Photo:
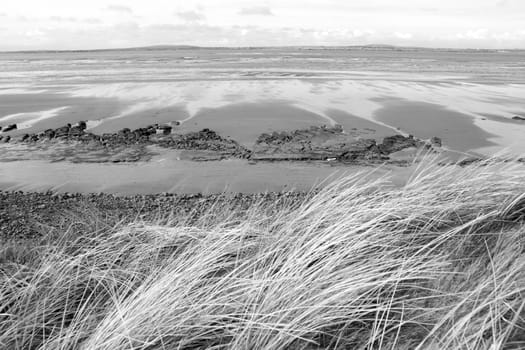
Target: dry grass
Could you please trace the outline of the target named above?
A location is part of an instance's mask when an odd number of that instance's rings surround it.
[[[79,236],[72,225],[59,241],[40,247],[23,258],[3,249],[4,260],[23,261],[24,265],[4,264],[5,277],[0,279],[0,348],[11,349],[373,349],[516,349],[525,348],[525,232],[523,224],[525,213],[525,167],[519,164],[488,162],[466,167],[440,166],[426,160],[403,188],[388,186],[388,178],[371,180],[364,174],[358,174],[337,182],[309,198],[298,207],[273,211],[269,202],[254,206],[242,221],[236,213],[223,212],[217,207],[191,225],[182,219],[160,226],[140,222],[130,226],[103,227]]]

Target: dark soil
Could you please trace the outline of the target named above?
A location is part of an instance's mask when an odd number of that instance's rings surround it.
[[[4,192],[0,191],[0,240],[35,239],[49,234],[54,231],[68,229],[65,226],[88,221],[98,221],[102,225],[113,225],[124,222],[171,220],[183,220],[191,222],[213,212],[209,210],[213,207],[214,215],[223,212],[227,215],[235,209],[242,214],[253,205],[259,203],[274,208],[302,202],[307,194],[299,192],[280,193],[205,195],[182,195],[162,194],[154,195],[118,196],[107,194],[71,194]]]

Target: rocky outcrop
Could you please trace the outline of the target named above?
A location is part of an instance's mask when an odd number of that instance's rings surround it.
[[[250,158],[254,160],[335,160],[343,162],[374,161],[380,161],[387,160],[389,154],[408,148],[430,147],[426,142],[416,139],[412,136],[407,137],[400,135],[385,138],[381,144],[372,139],[365,139],[352,136],[345,133],[340,126],[332,127],[323,126],[289,132],[275,132],[271,134],[262,134],[257,140]],[[436,146],[441,144],[441,139],[435,138],[431,142]]]
[[[231,139],[222,137],[215,132],[209,129],[184,134],[174,133],[172,125],[152,125],[134,130],[123,128],[117,132],[98,135],[86,131],[87,126],[84,121],[74,125],[69,124],[56,129],[49,129],[37,134],[26,134],[16,139],[29,146],[34,154],[41,148],[54,153],[53,161],[66,160],[74,162],[135,162],[141,160],[148,161],[155,153],[146,146],[157,146],[162,148],[185,151],[180,156],[185,159],[202,161],[217,160],[229,158],[242,158],[254,161],[311,161],[374,162],[389,160],[389,155],[408,148],[439,148],[443,143],[437,136],[426,142],[410,136],[396,135],[387,137],[379,145],[376,140],[345,133],[341,126],[328,127],[324,126],[313,126],[307,129],[286,132],[286,131],[260,135],[251,151]],[[9,142],[11,137],[6,136],[2,141]]]
[[[249,150],[239,145],[236,141],[222,137],[215,132],[209,129],[203,129],[202,131],[196,132],[192,132],[185,134],[176,134],[166,138],[158,138],[157,142],[159,146],[172,149],[187,150],[214,151],[235,157],[246,158],[251,154]]]
[[[87,123],[82,121],[73,126],[70,124],[54,129],[48,129],[43,132],[35,134],[27,134],[22,136],[21,141],[26,142],[36,142],[48,140],[71,141],[87,142],[90,143],[97,142],[105,146],[118,145],[145,144],[151,143],[150,136],[159,134],[166,136],[170,135],[172,131],[172,127],[168,125],[152,125],[144,128],[140,128],[132,131],[131,129],[125,128],[115,133],[106,133],[102,135],[93,134],[86,131],[87,127]]]
[[[227,158],[247,158],[251,152],[233,140],[221,137],[213,131],[207,129],[197,132],[192,132],[185,134],[172,133],[173,127],[169,125],[154,125],[133,130],[126,128],[114,133],[106,133],[102,135],[97,135],[86,131],[86,124],[81,122],[74,126],[69,124],[56,129],[49,129],[37,134],[25,134],[17,140],[33,147],[55,145],[58,161],[62,158],[75,162],[90,162],[99,160],[99,162],[132,162],[149,159],[151,155],[146,149],[147,146],[157,146],[177,150],[208,152],[204,155],[200,154],[196,157],[188,157],[194,160],[215,160]],[[64,144],[74,145],[74,147],[68,147],[64,150]]]

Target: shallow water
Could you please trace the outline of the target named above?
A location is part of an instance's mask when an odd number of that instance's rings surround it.
[[[120,194],[175,193],[201,193],[205,194],[227,192],[255,193],[269,191],[283,191],[295,189],[307,191],[342,176],[359,172],[372,173],[373,167],[356,167],[334,166],[324,163],[304,163],[292,162],[251,164],[243,160],[234,160],[203,162],[184,161],[168,158],[157,158],[151,162],[131,164],[75,164],[63,162],[53,163],[42,161],[28,161],[0,163],[0,190],[40,191],[96,193],[100,192]],[[398,184],[406,180],[409,168],[395,169],[393,182]],[[370,176],[378,177],[394,170],[391,166],[376,171]]]

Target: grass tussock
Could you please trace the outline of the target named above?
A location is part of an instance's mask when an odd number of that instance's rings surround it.
[[[162,225],[140,223],[108,227],[98,223],[92,231],[86,230],[88,223],[73,225],[58,240],[17,254],[15,247],[4,247],[1,253],[3,275],[0,279],[0,349],[413,349],[517,349],[525,347],[525,166],[517,164],[488,162],[466,167],[442,166],[424,161],[404,187],[390,187],[387,178],[372,180],[362,173],[345,178],[310,196],[303,203],[273,210],[271,203],[260,203],[241,215],[216,207],[198,220],[174,219]]]

